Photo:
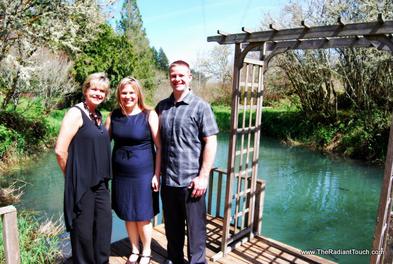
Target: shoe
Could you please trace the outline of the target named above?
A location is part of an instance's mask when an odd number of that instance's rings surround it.
[[[141,260],[143,259],[147,259],[147,262],[143,262],[143,264],[150,264],[151,260],[151,256],[149,254],[148,256],[140,255],[139,262],[137,263],[142,263]]]
[[[132,253],[127,260],[126,264],[137,264],[138,262],[139,257],[139,253]],[[135,261],[130,261],[130,259],[133,255],[138,257],[136,259]]]

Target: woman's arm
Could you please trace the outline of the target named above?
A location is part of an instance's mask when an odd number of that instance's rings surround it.
[[[155,164],[154,175],[152,181],[152,187],[155,192],[159,191],[160,184],[160,180],[161,158],[161,143],[159,129],[159,120],[158,116],[156,112],[152,110],[149,114],[149,123],[153,141],[155,145],[156,151]]]
[[[112,112],[110,112],[106,119],[105,123],[105,127],[107,130],[109,134],[110,138],[112,138],[111,133],[111,116]]]
[[[70,143],[80,127],[82,126],[83,122],[81,113],[79,109],[75,108],[71,108],[66,114],[62,122],[59,134],[57,140],[55,150],[57,161],[64,175],[65,171],[68,154],[68,148]]]

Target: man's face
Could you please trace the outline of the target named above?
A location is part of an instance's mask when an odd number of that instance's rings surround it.
[[[189,88],[192,78],[191,72],[190,72],[189,68],[183,65],[176,65],[172,67],[171,68],[169,72],[170,83],[172,88],[174,92],[180,92],[184,91]]]

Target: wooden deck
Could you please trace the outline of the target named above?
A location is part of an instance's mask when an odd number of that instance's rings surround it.
[[[299,250],[279,242],[260,236],[256,236],[252,241],[246,242],[232,250],[229,254],[222,258],[218,259],[215,263],[237,263],[241,264],[252,263],[295,263],[299,264],[310,263],[322,263],[327,264],[336,263],[317,256],[309,255],[301,255]],[[222,229],[222,219],[208,216],[207,235],[208,235],[207,246],[207,259],[209,259],[217,253],[220,247],[220,240]],[[166,257],[166,240],[165,236],[164,225],[162,224],[155,227],[153,231],[152,250],[152,263],[163,263]],[[112,243],[112,252],[110,260],[110,264],[124,264],[131,251],[128,238]],[[183,253],[186,257],[186,246]],[[209,263],[213,263],[210,259]]]

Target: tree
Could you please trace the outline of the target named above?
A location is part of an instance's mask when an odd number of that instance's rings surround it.
[[[151,80],[155,77],[150,69],[150,66],[140,61],[140,58],[136,52],[134,44],[124,35],[116,33],[109,25],[105,24],[101,26],[101,32],[97,35],[95,40],[91,42],[91,44],[84,47],[83,52],[75,62],[73,73],[76,80],[81,84],[89,74],[93,72],[106,72],[111,81],[112,87],[116,87],[120,80],[126,76],[132,76],[142,81],[144,89],[151,90],[152,84]]]
[[[140,73],[140,78],[142,78],[144,82],[144,86],[148,91],[149,93],[152,92],[154,80],[153,77],[154,64],[154,60],[152,50],[149,46],[149,41],[144,30],[142,18],[136,0],[125,0],[123,4],[123,8],[121,12],[121,18],[118,24],[118,27],[120,31],[128,40],[132,44],[136,54],[139,66],[137,67],[143,69],[143,73]]]
[[[158,68],[162,70],[167,72],[169,68],[169,62],[167,57],[163,49],[160,46],[160,48],[157,55],[157,60]]]
[[[134,44],[137,52],[141,54],[145,53],[150,50],[149,46],[149,42],[146,36],[146,33],[143,27],[143,23],[141,15],[136,0],[125,0],[123,4],[123,8],[121,11],[121,18],[118,24],[120,31],[125,34],[130,41]]]
[[[230,104],[231,96],[231,92],[232,70],[230,60],[231,51],[229,46],[225,45],[220,45],[214,47],[208,54],[208,55],[200,59],[197,66],[198,67],[198,71],[202,73],[208,78],[219,82],[218,96],[217,100],[223,103]]]
[[[325,119],[335,118],[338,108],[344,107],[358,113],[362,111],[367,111],[378,105],[386,109],[392,107],[393,95],[391,91],[392,75],[391,70],[381,71],[382,67],[393,69],[391,56],[372,49],[347,49],[338,49],[311,51],[292,51],[276,57],[273,63],[282,69],[290,81],[291,86],[288,90],[288,94],[296,94],[300,100],[301,108],[306,114]],[[297,27],[305,17],[309,25],[328,25],[335,24],[339,16],[346,23],[353,22],[376,21],[378,13],[382,12],[387,18],[393,18],[393,2],[387,1],[367,0],[363,1],[351,0],[313,0],[304,5],[292,2],[284,7],[284,13],[279,22],[273,21],[278,27]]]
[[[153,58],[155,63],[156,67],[158,67],[158,52],[155,48],[154,45],[151,49]]]
[[[291,85],[286,94],[296,94],[300,101],[300,108],[308,117],[312,118],[316,116],[326,119],[336,116],[337,95],[334,81],[334,73],[329,62],[330,54],[329,50],[319,50],[315,52],[289,52],[284,56],[279,56],[276,62],[284,71],[289,80]]]
[[[43,101],[46,111],[49,111],[58,106],[58,102],[62,97],[62,95],[67,94],[78,89],[79,86],[72,77],[70,79],[70,72],[73,66],[73,62],[69,58],[64,52],[58,52],[54,53],[47,49],[40,49],[33,57],[34,64],[37,65],[32,77],[33,80],[32,85],[37,93],[36,93]]]
[[[91,40],[91,36],[97,31],[99,25],[103,20],[95,1],[89,0],[72,2],[65,0],[61,0],[25,1],[1,0],[0,5],[0,24],[2,25],[0,37],[0,64],[4,65],[6,64],[11,67],[3,67],[0,75],[4,78],[0,82],[0,94],[4,97],[0,108],[4,109],[12,100],[15,108],[22,92],[35,92],[31,83],[33,74],[37,67],[34,63],[32,59],[35,53],[41,48],[45,47],[51,49],[62,49],[67,50],[69,54],[73,55],[78,53],[80,47]]]

